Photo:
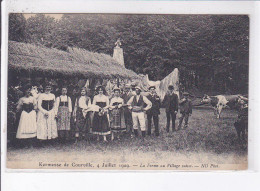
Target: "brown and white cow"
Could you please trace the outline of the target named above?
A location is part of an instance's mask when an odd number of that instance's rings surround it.
[[[221,114],[223,108],[228,107],[232,109],[239,109],[239,106],[242,101],[243,100],[248,99],[243,96],[239,95],[222,95],[212,96],[204,95],[201,102],[202,103],[207,104],[205,103],[212,104],[210,105],[214,108],[214,112],[217,116],[217,118],[220,118],[220,114]]]

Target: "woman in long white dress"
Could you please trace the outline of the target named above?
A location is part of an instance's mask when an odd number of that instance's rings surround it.
[[[37,128],[36,119],[36,114],[37,102],[35,98],[31,96],[30,91],[31,91],[31,87],[30,85],[26,85],[24,89],[25,96],[19,99],[17,107],[17,111],[20,112],[21,110],[21,114],[17,131],[16,138],[23,141],[22,145],[23,143],[26,147],[33,144],[30,142],[33,140],[31,139],[36,137]]]
[[[58,137],[57,127],[56,120],[57,113],[57,109],[55,106],[55,95],[51,93],[51,89],[52,89],[50,84],[47,84],[45,88],[45,92],[41,94],[40,95],[38,99],[38,107],[39,111],[37,117],[37,138],[41,140],[47,140],[54,139]]]

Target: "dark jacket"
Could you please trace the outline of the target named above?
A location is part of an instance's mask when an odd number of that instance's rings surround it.
[[[145,106],[145,103],[143,99],[143,97],[141,94],[138,101],[137,100],[136,96],[137,98],[136,94],[133,99],[132,106],[138,106],[142,108],[146,107]]]
[[[166,112],[171,112],[178,111],[178,96],[174,93],[171,94],[167,93],[164,98],[163,103],[164,108],[165,106]]]
[[[240,109],[238,115],[238,119],[248,121],[248,107],[247,107]]]
[[[70,95],[72,107],[72,111],[74,111],[76,100],[78,97],[77,95],[72,95],[71,97]]]
[[[132,95],[130,92],[129,94],[123,93],[125,94],[121,94],[123,95],[121,96],[124,101],[124,104],[128,104],[127,103],[132,96]]]
[[[182,101],[181,99],[179,103],[180,109],[180,113],[182,113],[191,114],[192,112],[192,103],[190,99],[186,99],[184,100],[183,98]]]
[[[124,93],[124,95],[123,93],[121,97],[124,101],[124,104],[128,104],[127,103],[131,97],[131,95],[129,94]],[[124,115],[131,116],[132,114],[131,113],[131,109],[130,111],[128,107],[123,107]]]
[[[159,96],[155,94],[155,95],[152,96],[150,93],[147,97],[152,103],[152,108],[150,109],[146,112],[148,116],[149,115],[159,115],[160,113],[160,107],[161,105]]]

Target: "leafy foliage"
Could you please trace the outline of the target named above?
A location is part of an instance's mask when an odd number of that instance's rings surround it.
[[[10,14],[9,17],[9,39],[15,41],[21,42],[25,41],[27,37],[26,36],[26,20],[23,14]]]
[[[64,14],[60,20],[56,20],[52,17],[46,16],[43,14],[38,14],[25,20],[22,15],[14,14],[10,14],[10,39],[13,40],[41,44],[48,47],[54,47],[63,50],[67,50],[68,46],[83,48],[90,51],[109,54],[112,55],[115,41],[119,38],[121,39],[125,62],[126,67],[138,73],[148,74],[152,80],[161,80],[175,68],[179,68],[181,76],[181,82],[186,89],[190,90],[196,88],[205,92],[206,90],[215,91],[219,93],[247,93],[248,89],[249,40],[249,17],[244,15],[152,15],[82,14]]]

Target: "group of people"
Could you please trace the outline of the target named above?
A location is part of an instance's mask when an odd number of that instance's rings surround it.
[[[163,105],[166,109],[167,124],[166,129],[168,133],[170,130],[170,121],[172,121],[172,131],[176,131],[175,125],[176,115],[179,109],[181,114],[179,121],[178,129],[182,129],[183,118],[185,122],[184,127],[187,127],[189,117],[192,112],[192,108],[191,101],[188,97],[188,93],[183,92],[183,98],[179,100],[178,96],[174,92],[174,87],[170,85],[168,91],[163,100],[157,95],[155,86],[149,87],[149,95],[145,96],[141,94],[141,88],[137,86],[135,87],[128,85],[124,87],[123,91],[119,88],[113,88],[113,95],[110,99],[106,94],[105,88],[101,86],[96,87],[96,95],[92,97],[88,97],[88,90],[84,87],[80,89],[80,94],[79,96],[74,88],[72,96],[68,96],[68,90],[66,86],[61,87],[61,95],[56,97],[52,92],[52,84],[46,84],[44,88],[44,92],[40,93],[37,98],[33,97],[31,93],[31,84],[23,87],[24,96],[20,98],[17,107],[20,117],[17,131],[16,138],[22,141],[26,146],[31,145],[31,140],[36,138],[41,141],[48,140],[53,140],[57,138],[61,141],[65,141],[72,138],[77,143],[81,138],[90,142],[90,135],[96,135],[98,141],[102,137],[104,141],[107,141],[107,135],[111,135],[113,141],[116,135],[119,140],[122,131],[129,133],[131,137],[135,136],[138,137],[139,133],[138,128],[142,137],[152,134],[152,120],[155,128],[155,135],[159,137],[159,121],[160,109]],[[145,115],[147,115],[148,127],[146,131],[146,122]]]

